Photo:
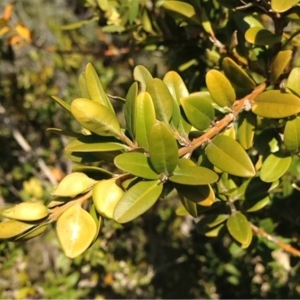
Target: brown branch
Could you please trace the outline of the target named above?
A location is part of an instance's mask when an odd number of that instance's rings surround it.
[[[297,249],[290,245],[280,241],[275,237],[266,232],[262,229],[258,227],[251,223],[250,224],[253,231],[256,235],[259,235],[275,244],[282,249],[287,252],[296,256],[300,257],[300,250]]]
[[[266,87],[266,83],[263,83],[258,86],[248,95],[247,95],[241,99],[235,101],[233,105],[232,112],[227,114],[224,118],[217,122],[215,125],[202,135],[191,142],[190,145],[180,148],[178,152],[179,157],[180,157],[188,153],[192,153],[195,149],[199,148],[202,144],[206,143],[215,136],[223,130],[233,122],[241,111],[242,111],[247,103],[251,104],[258,95],[264,91]]]

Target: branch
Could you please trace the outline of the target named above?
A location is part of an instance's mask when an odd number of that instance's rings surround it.
[[[233,105],[233,111],[225,116],[224,118],[219,121],[211,128],[201,136],[193,140],[190,145],[180,148],[178,152],[179,157],[180,157],[188,153],[192,153],[195,149],[199,148],[202,144],[206,143],[215,136],[223,130],[235,120],[240,112],[244,109],[245,105],[251,104],[258,95],[264,91],[266,87],[266,83],[263,83],[258,86],[248,95],[247,95],[241,99],[235,101]]]
[[[259,235],[268,240],[272,242],[285,251],[296,256],[300,257],[300,250],[297,249],[290,245],[280,241],[275,237],[266,232],[262,229],[256,226],[250,222],[251,227],[253,231],[256,235]]]

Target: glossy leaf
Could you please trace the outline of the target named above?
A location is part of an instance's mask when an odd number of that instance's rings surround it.
[[[125,107],[124,111],[126,124],[126,127],[131,137],[134,138],[134,128],[135,116],[136,102],[138,91],[138,86],[136,82],[134,82],[129,89],[127,94],[126,97]]]
[[[136,176],[148,179],[158,179],[159,175],[155,172],[154,172],[150,166],[148,161],[148,157],[143,153],[137,152],[129,152],[118,155],[114,160],[114,164],[120,169],[126,172]]]
[[[177,165],[178,161],[178,148],[176,140],[173,133],[165,123],[161,122],[157,122],[154,126],[152,130],[150,135],[149,146],[149,152],[151,165],[152,165],[154,170],[158,173],[172,174],[172,173]]]
[[[155,108],[156,116],[157,119],[166,123],[168,123],[173,113],[173,99],[168,88],[165,83],[161,80],[157,78],[152,78],[154,79],[150,79],[147,83],[146,91],[150,94]]]
[[[282,118],[287,117],[298,114],[300,111],[300,98],[292,94],[284,93],[279,90],[271,90],[264,92],[257,96],[252,107],[252,111],[256,114],[262,117],[269,118]]]
[[[254,26],[256,27],[250,27],[245,33],[245,37],[246,41],[252,44],[260,46],[264,46],[269,45],[271,46],[280,42],[281,42],[281,36],[277,35],[275,35],[271,32],[268,30],[264,28],[259,26]]]
[[[253,143],[254,135],[257,122],[257,117],[251,112],[244,112],[239,115],[238,124],[238,140],[241,146],[246,150],[252,147]]]
[[[141,181],[132,186],[124,195],[120,200],[116,206],[114,212],[114,218],[117,222],[121,223],[125,223],[130,221],[136,218],[145,212],[154,205],[159,198],[163,189],[163,185],[158,183],[160,182],[156,180],[154,181]]]
[[[147,68],[142,65],[137,65],[134,69],[133,75],[135,80],[140,83],[141,89],[141,91],[146,91],[146,87],[149,80],[153,78],[151,74],[148,70]]]
[[[260,210],[267,206],[267,205],[271,203],[271,200],[269,195],[261,199],[253,199],[247,200],[243,202],[243,208],[248,212],[255,212]]]
[[[298,3],[299,3],[299,0],[271,0],[271,6],[272,10],[278,13],[282,13],[285,12],[294,6]]]
[[[183,206],[188,213],[189,214],[195,218],[198,217],[198,205],[194,202],[189,200],[185,197],[179,192],[178,193],[178,194],[180,198],[181,202],[183,205]]]
[[[245,71],[234,61],[230,58],[229,57],[225,57],[222,62],[222,67],[225,74],[234,88],[234,89],[236,93],[239,97],[242,97],[250,93],[255,87],[255,83]]]
[[[279,51],[272,62],[270,66],[270,81],[272,84],[276,83],[277,80],[283,72],[285,68],[286,68],[292,57],[292,51],[290,50],[282,50],[284,51]]]
[[[205,130],[209,128],[213,119],[215,115],[214,109],[212,105],[210,100],[211,98],[208,92],[200,92],[189,95],[188,97],[180,99],[182,107],[189,122],[197,129],[201,131]]]
[[[189,94],[188,90],[184,82],[178,73],[174,71],[170,71],[166,73],[163,79],[163,81],[167,86],[170,92],[173,97],[177,102],[179,105],[181,97],[187,97]]]
[[[0,211],[0,213],[3,217],[22,221],[35,221],[40,220],[48,216],[49,214],[48,208],[44,205],[42,201],[38,200],[34,200],[30,201],[22,202],[21,203],[5,208]]]
[[[85,174],[80,172],[75,172],[65,176],[55,189],[53,191],[51,194],[56,197],[74,197],[80,194],[87,192],[96,182],[94,179],[90,178]]]
[[[300,67],[295,67],[297,68],[293,68],[288,77],[286,85],[287,89],[291,91],[293,93],[300,97],[300,85],[299,81],[300,75]]]
[[[237,212],[233,214],[227,219],[227,221],[226,225],[229,232],[234,239],[240,243],[241,243],[243,248],[247,248],[250,244],[252,240],[252,230],[250,225],[246,217],[240,212]]]
[[[3,239],[7,239],[14,238],[19,235],[27,231],[37,225],[33,223],[28,223],[11,219],[13,220],[8,220],[1,222],[0,223],[0,240]]]
[[[173,173],[174,174],[169,177],[169,180],[175,183],[177,183],[185,185],[205,185],[213,183],[217,181],[218,179],[218,175],[213,171],[207,168],[196,166],[184,166],[186,167],[176,168]]]
[[[206,84],[209,91],[212,97],[217,104],[222,107],[229,106],[229,107],[233,104],[236,99],[236,95],[234,90],[230,82],[225,76],[224,74],[217,70],[211,70],[207,72],[206,77]]]
[[[37,225],[25,232],[15,238],[16,241],[26,241],[30,239],[34,238],[44,233],[46,230],[49,224],[45,223],[44,223]]]
[[[152,99],[149,93],[145,92],[142,92],[137,96],[135,113],[134,120],[135,127],[134,128],[135,135],[135,139],[140,147],[142,147],[147,150],[149,149],[149,141],[151,132],[156,120],[155,110]]]
[[[288,169],[290,165],[292,160],[291,156],[285,156],[279,153],[271,153],[264,161],[261,168],[260,173],[260,179],[266,182],[272,182],[278,179],[285,174],[285,173]]]
[[[110,179],[104,180],[99,181],[93,188],[93,195],[92,193],[93,202],[97,211],[104,217],[112,219],[113,217],[114,210],[117,204],[124,194],[124,191],[117,185],[115,177]]]
[[[76,120],[85,128],[101,136],[120,136],[121,131],[119,122],[115,115],[110,109],[103,105],[85,98],[78,98],[73,100],[71,104],[71,111]]]
[[[70,258],[74,258],[82,254],[92,243],[97,232],[97,226],[94,220],[91,215],[78,204],[74,204],[63,212],[61,216],[58,218],[57,223],[56,231],[61,245],[64,252],[66,256]]]
[[[100,80],[97,74],[95,69],[91,63],[88,63],[85,70],[85,76],[87,88],[91,99],[96,102],[108,108],[112,112],[110,113],[114,113],[114,110],[110,101],[109,100],[107,95],[104,90]]]
[[[284,131],[284,143],[288,150],[291,151],[298,151],[300,148],[300,118],[298,115],[297,117],[291,120],[288,120],[286,123]]]
[[[233,139],[227,136],[223,135],[219,135],[212,140],[205,148],[205,152],[210,162],[223,171],[228,173],[234,175],[242,177],[253,177],[255,174],[255,170],[253,165],[248,155],[245,151],[240,144]]]

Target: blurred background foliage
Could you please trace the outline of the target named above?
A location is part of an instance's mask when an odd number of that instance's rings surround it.
[[[186,1],[202,7],[202,22],[188,25],[183,18],[177,18],[161,9],[162,1],[136,0],[117,1],[105,0],[61,0],[44,1],[32,0],[14,1],[2,0],[0,4],[0,182],[0,205],[36,198],[48,202],[50,189],[72,169],[70,162],[62,156],[66,139],[47,132],[46,128],[57,127],[67,129],[75,125],[50,98],[51,94],[70,101],[78,95],[78,76],[88,62],[92,62],[111,95],[124,97],[131,80],[133,66],[143,64],[158,76],[167,70],[174,69],[182,75],[190,91],[202,89],[206,70],[218,66],[222,53],[220,45],[211,39],[217,34],[219,41],[230,46],[232,36],[237,26],[242,27],[237,13],[227,25],[229,11],[217,1]],[[62,252],[54,231],[50,230],[40,237],[21,244],[1,241],[0,248],[0,298],[67,298],[71,299],[139,298],[297,298],[300,293],[300,264],[298,258],[291,256],[259,236],[251,249],[242,250],[227,235],[222,239],[211,239],[201,235],[201,229],[189,218],[178,218],[171,207],[161,200],[159,205],[137,220],[124,226],[112,222],[104,227],[102,236],[85,254],[74,260],[67,259]],[[299,165],[298,159],[286,179],[286,189],[272,196],[272,205],[260,213],[257,223],[271,233],[274,227],[284,236],[287,231],[294,239],[285,241],[296,244],[299,240],[299,208],[299,192],[290,190],[288,182],[292,177],[298,179]],[[252,52],[254,69],[260,69],[259,53]],[[222,1],[229,7],[240,1]],[[212,24],[204,23],[208,17]],[[213,24],[213,30],[208,26]]]

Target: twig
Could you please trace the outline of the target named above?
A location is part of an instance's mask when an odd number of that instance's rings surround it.
[[[300,257],[300,250],[297,249],[290,245],[280,241],[275,237],[266,232],[262,229],[258,227],[251,223],[250,224],[252,229],[255,234],[259,235],[275,244],[282,249],[289,253],[297,256]]]

